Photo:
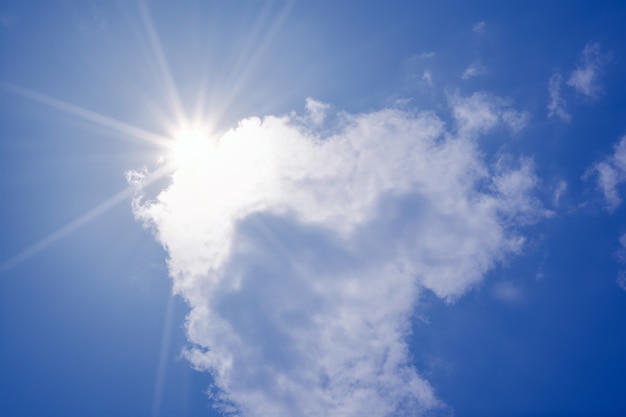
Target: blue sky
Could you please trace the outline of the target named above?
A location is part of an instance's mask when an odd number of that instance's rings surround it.
[[[626,49],[624,27],[626,8],[615,2],[444,2],[418,4],[411,2],[163,1],[4,1],[0,3],[0,405],[0,415],[85,416],[509,416],[621,415],[626,413],[626,216]]]

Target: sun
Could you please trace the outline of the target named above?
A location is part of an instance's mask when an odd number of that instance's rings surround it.
[[[273,136],[262,134],[259,121],[255,119],[241,123],[236,127],[221,133],[195,126],[174,130],[168,158],[168,170],[174,183],[179,185],[178,190],[184,189],[197,199],[199,195],[206,196],[206,201],[198,207],[210,207],[203,212],[207,216],[217,216],[223,224],[223,219],[240,215],[243,208],[255,206],[266,194],[275,192],[274,181],[278,162]],[[177,199],[172,193],[168,198]]]
[[[196,126],[177,129],[173,136],[173,141],[170,147],[170,161],[175,169],[192,169],[201,167],[206,161],[207,158],[216,151],[216,144],[207,128]]]

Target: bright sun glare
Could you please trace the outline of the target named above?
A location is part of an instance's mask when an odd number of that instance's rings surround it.
[[[188,169],[202,165],[203,159],[214,150],[215,146],[206,130],[201,128],[187,128],[179,130],[175,135],[174,142],[171,149],[173,162],[177,169]]]
[[[237,215],[240,209],[254,204],[262,193],[273,192],[267,186],[272,183],[276,160],[275,148],[270,138],[259,133],[259,120],[251,120],[233,129],[218,135],[202,128],[194,128],[180,129],[173,137],[169,155],[174,181],[181,183],[192,184],[194,188],[203,190],[202,195],[208,196],[205,206],[211,209],[204,212],[204,216],[215,217],[217,223],[223,223],[225,218]]]

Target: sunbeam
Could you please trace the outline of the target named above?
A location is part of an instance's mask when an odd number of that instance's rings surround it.
[[[176,85],[174,81],[164,52],[153,24],[148,8],[143,0],[138,0],[139,8],[142,20],[146,30],[152,50],[162,73],[164,84],[170,99],[176,119],[176,124],[185,124],[187,121]]]
[[[46,236],[5,262],[0,267],[0,273],[6,272],[27,260],[44,249],[88,223],[99,217],[121,202],[133,195],[134,188],[130,186],[107,199],[82,215],[50,234]]]
[[[18,86],[6,83],[2,83],[0,87],[6,91],[45,105],[99,125],[110,128],[128,136],[123,137],[129,139],[135,138],[161,148],[165,148],[169,146],[171,139],[145,130],[100,114],[43,94]]]
[[[159,353],[153,398],[152,409],[152,416],[157,417],[160,411],[165,383],[167,374],[167,363],[169,359],[174,313],[174,298],[169,295],[168,299],[163,323],[163,327]]]
[[[288,0],[274,19],[273,23],[258,43],[254,44],[258,33],[264,25],[265,19],[269,18],[269,8],[271,3],[267,3],[265,8],[261,15],[257,20],[257,24],[249,36],[249,42],[248,47],[244,48],[244,52],[238,54],[239,58],[234,67],[237,75],[230,88],[226,97],[221,101],[219,109],[214,116],[215,120],[219,121],[230,108],[248,80],[252,75],[257,63],[282,25],[294,3]],[[246,51],[254,49],[250,54]]]
[[[103,215],[118,204],[125,201],[137,191],[138,184],[132,182],[131,185],[89,210],[72,221],[46,236],[0,265],[0,274],[9,271],[38,253],[92,221]],[[141,180],[141,186],[147,186],[160,179],[171,172],[172,168],[171,164],[167,164]]]

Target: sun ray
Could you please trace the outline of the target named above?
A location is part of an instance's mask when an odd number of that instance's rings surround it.
[[[143,0],[138,0],[141,17],[147,33],[150,44],[158,65],[162,73],[164,84],[170,99],[176,119],[176,124],[185,124],[188,122],[181,102],[179,93],[170,71],[169,66],[155,28],[148,8]]]
[[[6,261],[0,265],[0,274],[7,272],[58,241],[92,221],[96,219],[123,201],[134,195],[137,189],[136,185],[131,184],[119,192],[55,231],[41,239],[32,245]],[[165,165],[147,177],[142,184],[143,186],[148,185],[158,180],[171,172],[172,167],[169,165]]]
[[[130,186],[106,200],[69,223],[60,228],[37,242],[5,262],[0,267],[0,273],[5,272],[15,267],[69,234],[105,213],[113,207],[133,194],[134,189]]]
[[[0,88],[12,93],[39,103],[78,117],[105,127],[107,127],[129,136],[160,147],[167,147],[171,139],[114,119],[46,95],[18,86],[12,84],[2,83]]]
[[[206,117],[205,113],[206,98],[207,100],[206,93],[207,83],[206,76],[202,76],[202,77],[198,84],[199,85],[198,92],[196,99],[193,116],[192,123],[197,124]]]
[[[164,317],[163,328],[159,352],[159,356],[157,366],[155,384],[153,396],[152,411],[152,416],[158,416],[159,414],[163,397],[163,392],[167,375],[167,368],[171,343],[172,337],[174,310],[174,297],[168,294],[168,300]]]
[[[234,82],[233,86],[229,88],[228,95],[221,100],[219,109],[213,118],[218,122],[229,109],[243,88],[253,72],[257,63],[288,15],[294,4],[294,1],[287,1],[280,12],[276,17],[268,30],[258,43],[253,45],[253,40],[260,38],[257,34],[260,30],[269,11],[270,3],[267,4],[252,32],[249,45],[243,50],[252,50],[254,46],[254,52],[250,53],[239,53],[240,58],[235,65],[235,69],[239,72]]]

